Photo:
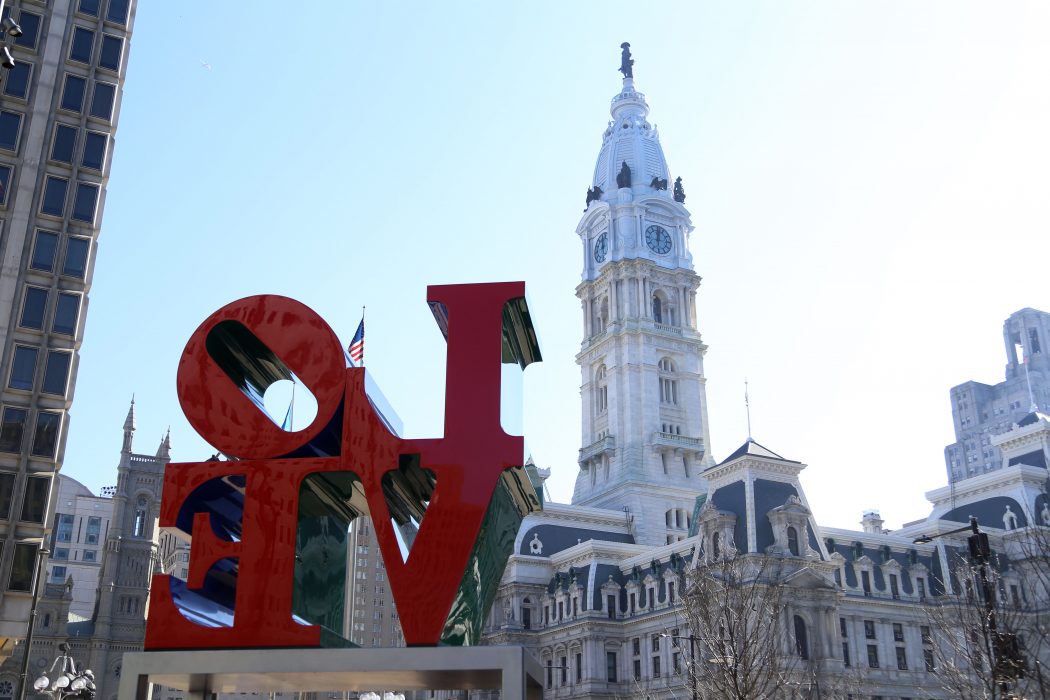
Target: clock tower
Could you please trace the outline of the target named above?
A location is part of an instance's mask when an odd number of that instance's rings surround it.
[[[576,291],[583,309],[583,341],[577,361],[581,368],[582,440],[573,504],[625,510],[637,543],[659,545],[683,539],[687,535],[695,501],[703,487],[702,471],[715,463],[710,455],[703,359],[706,349],[698,330],[695,297],[701,278],[694,272],[688,244],[692,227],[680,178],[672,181],[656,130],[648,121],[649,107],[643,94],[635,90],[629,45],[624,43],[621,70],[624,74],[622,90],[611,99],[611,120],[603,135],[585,212],[577,228],[583,255],[582,281]]]

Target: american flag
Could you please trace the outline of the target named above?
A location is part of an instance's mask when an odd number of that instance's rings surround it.
[[[352,361],[359,365],[363,365],[364,349],[364,338],[365,332],[364,319],[363,317],[348,348],[349,355]]]

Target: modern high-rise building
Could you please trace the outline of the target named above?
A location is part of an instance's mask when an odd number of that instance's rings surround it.
[[[953,483],[1002,468],[1003,464],[1001,452],[993,438],[1010,430],[1012,426],[1034,412],[1050,413],[1050,355],[1047,350],[1050,339],[1050,314],[1027,307],[1014,313],[1004,322],[1003,335],[1007,361],[1004,381],[992,385],[971,381],[953,387],[950,391],[953,421],[956,441],[944,449],[948,480]]]
[[[58,654],[59,645],[66,642],[78,666],[93,670],[99,698],[114,698],[124,652],[142,650],[152,574],[160,568],[162,535],[158,527],[163,472],[170,459],[170,435],[162,437],[154,455],[134,453],[135,409],[133,402],[124,421],[122,445],[111,498],[94,499],[103,503],[92,503],[91,495],[74,488],[63,489],[66,494],[77,494],[78,499],[60,500],[56,506],[53,559],[49,566],[51,574],[42,588],[30,660],[30,683],[48,668]],[[17,644],[13,655],[0,666],[0,700],[6,697],[2,689],[16,687],[25,644]],[[68,550],[65,560],[53,560],[59,548]],[[87,616],[76,612],[86,607]],[[87,565],[99,563],[93,570]]]
[[[46,583],[61,586],[72,581],[72,597],[69,608],[71,620],[85,620],[91,617],[95,603],[105,544],[113,516],[113,501],[111,497],[97,496],[81,483],[62,473],[57,479],[57,494],[49,548],[51,552],[47,565]]]
[[[17,24],[5,23],[6,37],[15,65],[0,74],[0,547],[0,655],[10,652],[13,641],[25,636],[40,549],[54,498],[54,478],[61,466],[78,365],[78,353],[84,334],[86,310],[128,57],[136,0],[6,0],[3,15]]]
[[[385,566],[371,520],[367,517],[360,517],[352,522],[350,526],[347,569],[348,573],[346,611],[346,624],[348,629],[344,630],[344,636],[359,646],[370,647],[403,647],[405,643],[394,601],[386,576]]]

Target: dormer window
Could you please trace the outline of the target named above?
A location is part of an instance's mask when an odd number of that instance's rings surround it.
[[[791,555],[799,556],[798,531],[793,527],[787,527],[787,532],[788,548]]]

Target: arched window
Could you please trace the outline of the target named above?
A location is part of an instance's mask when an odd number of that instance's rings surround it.
[[[712,537],[712,556],[716,558],[720,556],[720,533],[716,531]]]
[[[133,536],[138,537],[144,537],[146,524],[147,512],[147,501],[144,497],[140,497],[137,502],[133,532]]]
[[[807,631],[805,622],[801,616],[795,614],[794,619],[794,629],[796,650],[800,659],[808,660],[809,658]]]
[[[595,392],[594,397],[595,413],[600,415],[606,412],[608,408],[607,372],[606,367],[603,363],[597,370],[595,376]]]
[[[525,597],[522,602],[521,611],[521,616],[520,616],[523,628],[527,630],[531,628],[531,614],[532,612],[531,601],[529,597]]]
[[[663,323],[663,314],[662,303],[660,297],[654,295],[652,301],[652,310],[653,318],[656,323]]]
[[[790,553],[795,556],[799,556],[799,550],[798,531],[793,527],[788,526],[787,531],[788,548]]]
[[[600,303],[599,317],[598,322],[598,333],[602,333],[607,329],[609,321],[609,302],[607,297],[603,297]]]

